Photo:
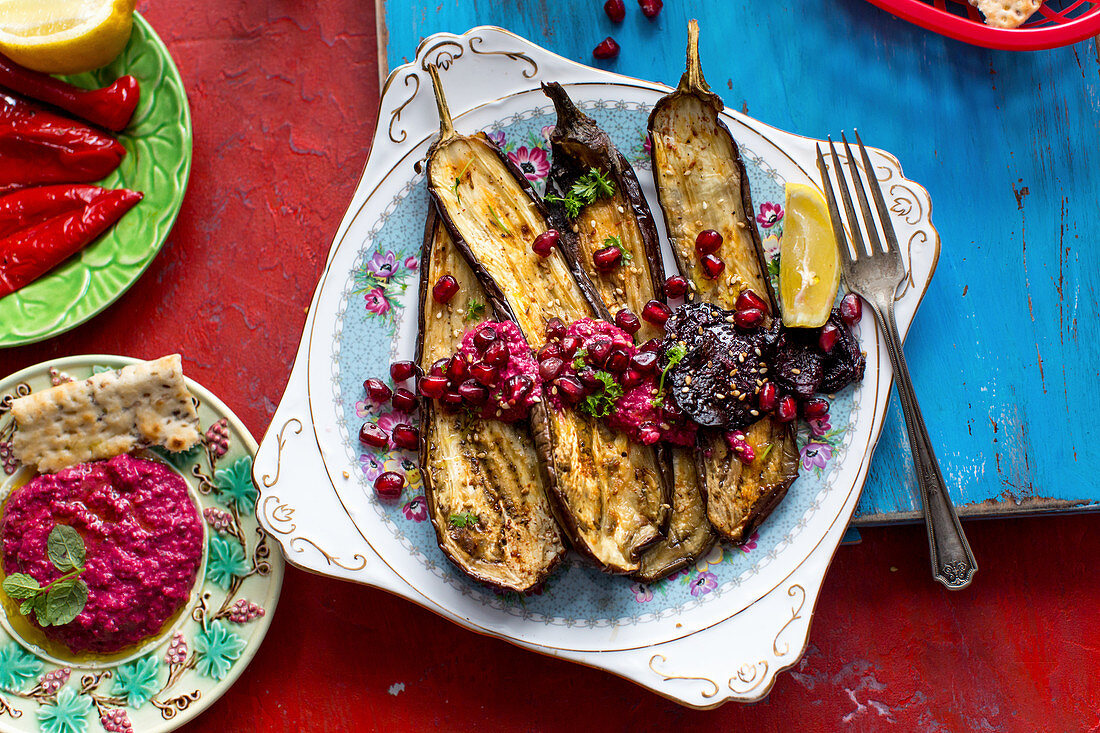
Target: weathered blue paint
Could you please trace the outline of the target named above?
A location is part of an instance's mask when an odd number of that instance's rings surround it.
[[[1089,466],[1100,413],[1097,285],[1100,269],[1100,159],[1100,55],[1094,42],[1045,52],[1011,53],[971,47],[911,26],[860,0],[695,0],[667,0],[657,21],[646,20],[630,0],[626,22],[617,27],[605,17],[600,0],[404,0],[385,7],[390,68],[406,61],[422,37],[441,30],[460,32],[479,24],[500,25],[568,57],[634,76],[675,84],[682,70],[687,18],[696,16],[702,25],[701,53],[708,80],[729,105],[779,128],[819,138],[858,126],[864,141],[897,154],[908,176],[929,188],[943,245],[939,267],[905,345],[912,376],[937,453],[961,514],[1062,510],[1100,504],[1100,489]],[[868,522],[913,519],[919,507],[901,414],[894,397],[856,518]],[[609,34],[623,46],[619,59],[594,63],[590,49]]]

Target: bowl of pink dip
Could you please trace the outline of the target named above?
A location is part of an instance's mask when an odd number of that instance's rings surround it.
[[[40,475],[13,491],[7,502],[0,525],[3,573],[27,573],[44,585],[62,575],[48,559],[47,538],[55,525],[68,525],[80,534],[86,547],[85,570],[80,576],[88,586],[88,601],[73,621],[61,626],[39,627],[32,616],[25,618],[50,640],[66,647],[73,654],[114,654],[158,635],[188,602],[203,562],[204,534],[202,522],[184,479],[167,465],[123,454],[109,460],[80,464],[51,475]]]

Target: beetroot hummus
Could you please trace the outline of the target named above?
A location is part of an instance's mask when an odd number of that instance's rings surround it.
[[[44,634],[76,653],[113,653],[158,633],[169,619],[187,602],[202,560],[204,538],[201,521],[183,479],[165,465],[124,455],[105,461],[81,464],[50,475],[37,476],[9,498],[0,527],[4,574],[28,573],[44,585],[61,575],[48,559],[47,538],[54,525],[68,525],[81,534],[86,547],[85,572],[80,575],[89,588],[87,604],[69,625],[44,627]]]
[[[506,346],[507,356],[503,365],[496,368],[495,384],[490,387],[488,399],[480,406],[479,416],[484,419],[495,419],[510,423],[526,418],[532,406],[541,401],[542,397],[538,365],[525,338],[517,325],[511,321],[487,321],[466,332],[458,349],[468,365],[476,365],[487,356],[475,344],[475,334],[483,329],[491,329],[496,335],[496,340]]]

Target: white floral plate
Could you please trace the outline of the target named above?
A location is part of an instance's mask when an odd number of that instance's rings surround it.
[[[95,664],[65,663],[16,633],[0,610],[0,731],[41,731],[49,733],[119,732],[162,732],[176,729],[213,704],[241,674],[258,649],[270,625],[282,584],[283,562],[279,552],[271,553],[265,533],[258,525],[255,512],[257,493],[250,476],[257,444],[242,423],[219,399],[190,379],[187,386],[197,400],[204,441],[187,453],[160,456],[184,478],[205,519],[206,551],[200,577],[180,618],[165,632],[120,661]],[[0,381],[0,501],[24,471],[11,455],[13,422],[9,414],[11,400],[68,379],[86,379],[95,372],[139,362],[126,356],[86,355],[60,359],[32,366]]]
[[[459,131],[487,130],[539,188],[548,170],[546,135],[555,118],[538,82],[556,80],[603,126],[636,167],[654,213],[660,217],[649,168],[645,129],[649,109],[669,88],[578,65],[498,28],[478,27],[462,35],[437,34],[423,41],[413,62],[395,69],[385,85],[372,151],[316,291],[289,384],[255,461],[254,479],[260,491],[259,518],[293,563],[309,570],[378,587],[407,598],[474,631],[501,637],[526,648],[611,671],[691,707],[712,707],[728,700],[751,701],[767,695],[777,672],[796,663],[806,645],[812,612],[827,568],[857,502],[886,406],[892,376],[870,317],[856,331],[868,355],[864,383],[834,396],[830,419],[801,427],[802,473],[781,505],[743,548],[718,547],[693,567],[649,587],[601,574],[577,561],[568,562],[536,596],[498,595],[471,582],[454,569],[435,545],[414,455],[398,451],[367,452],[355,439],[360,424],[369,417],[388,427],[406,416],[377,412],[361,393],[364,378],[386,375],[389,361],[412,357],[416,328],[418,253],[428,201],[419,165],[439,128],[426,64],[437,63]],[[773,253],[783,224],[783,183],[819,184],[812,140],[785,133],[727,109],[725,120],[742,148],[751,181],[757,219]],[[931,277],[940,248],[925,190],[904,178],[895,158],[875,149],[871,160],[891,202],[910,275],[897,306],[899,326],[906,330]],[[371,482],[383,470],[402,470],[410,481],[399,503],[379,502]]]

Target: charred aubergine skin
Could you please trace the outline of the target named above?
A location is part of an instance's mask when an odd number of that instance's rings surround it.
[[[770,302],[771,316],[778,313],[776,296],[768,278],[762,245],[755,225],[748,179],[736,142],[719,116],[724,107],[720,98],[711,92],[703,77],[698,54],[698,26],[694,20],[690,23],[687,69],[675,91],[658,101],[649,118],[653,171],[673,253],[681,272],[694,287],[688,293],[694,302],[711,303],[730,311],[742,289],[750,289]],[[696,455],[699,473],[703,480],[707,517],[720,536],[735,544],[744,542],[783,498],[798,474],[798,452],[791,426],[766,417],[745,428],[746,440],[754,449],[756,459],[745,465],[727,448],[723,436],[717,431],[700,431]],[[718,254],[726,266],[717,280],[705,278],[693,246],[699,231],[716,230],[724,239]]]
[[[531,240],[550,228],[548,214],[522,174],[484,134],[465,136],[455,133],[439,83],[437,69],[431,67],[441,119],[441,139],[430,149],[427,168],[430,194],[448,230],[501,317],[514,320],[534,350],[544,344],[546,322],[554,316],[568,322],[587,317],[608,317],[606,310],[583,271],[575,271],[560,249],[543,258],[531,251]],[[666,485],[653,450],[609,429],[601,422],[573,411],[553,409],[545,400],[532,408],[531,424],[543,476],[557,518],[576,549],[610,573],[632,573],[638,570],[643,549],[659,540],[667,512]]]
[[[639,316],[648,300],[665,300],[662,289],[665,276],[656,224],[632,167],[597,123],[577,108],[559,83],[543,84],[544,93],[553,101],[558,116],[550,141],[554,158],[548,181],[552,193],[562,199],[579,179],[593,169],[605,173],[613,184],[613,193],[584,206],[574,220],[560,203],[550,205],[553,224],[564,234],[562,243],[596,288],[605,307],[612,315],[625,308]],[[657,449],[659,461],[672,488],[669,525],[662,540],[646,551],[635,577],[644,582],[653,582],[689,564],[710,548],[716,538],[705,515],[698,474],[689,448],[662,446]],[[615,236],[624,248],[623,263],[607,273],[595,268],[593,254]],[[644,320],[635,338],[639,343],[663,335],[658,327]]]
[[[528,592],[538,587],[558,565],[566,549],[548,501],[544,478],[538,467],[536,448],[525,424],[490,420],[471,422],[460,413],[446,413],[433,400],[422,399],[420,455],[428,511],[442,552],[462,571],[475,580],[503,591]],[[471,300],[484,303],[487,296],[431,206],[421,256],[420,312],[417,362],[426,373],[434,362],[456,352],[466,330],[477,325],[465,309]],[[431,285],[446,274],[456,278],[462,295],[445,303],[436,302],[431,295]]]

